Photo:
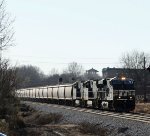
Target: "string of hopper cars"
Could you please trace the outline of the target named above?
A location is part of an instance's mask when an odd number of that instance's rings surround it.
[[[130,111],[134,109],[135,107],[135,97],[134,80],[132,79],[127,78],[123,77],[122,78],[114,77],[115,78],[110,78],[99,80],[90,80],[83,82],[78,81],[72,84],[59,85],[53,86],[36,87],[30,88],[26,88],[17,90],[17,96],[21,99],[26,100],[41,101],[45,101],[51,103],[57,104],[70,105],[74,106],[78,105],[81,107],[87,107],[89,101],[93,102],[92,103],[92,107],[95,108],[111,110],[120,111]]]

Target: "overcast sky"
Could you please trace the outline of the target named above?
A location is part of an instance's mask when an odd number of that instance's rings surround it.
[[[18,65],[27,64],[31,64],[40,67],[45,73],[49,73],[53,67],[61,72],[63,68],[67,67],[68,63],[75,61],[83,65],[85,70],[92,68],[99,70],[101,75],[101,69],[105,67],[119,67],[119,57],[125,52],[134,50],[143,51],[149,53],[150,51],[150,1],[148,0],[7,0],[6,3],[7,4],[6,9],[15,19],[14,27],[15,33],[15,40],[16,46],[11,48],[3,53],[3,56],[10,58],[11,62]]]

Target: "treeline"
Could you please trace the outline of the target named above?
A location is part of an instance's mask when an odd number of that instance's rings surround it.
[[[19,79],[19,83],[17,88],[35,87],[37,86],[54,85],[58,84],[60,80],[63,84],[70,83],[72,83],[78,80],[83,81],[90,79],[101,79],[101,77],[99,75],[95,74],[94,76],[86,73],[84,73],[83,67],[75,62],[73,62],[68,65],[68,67],[62,72],[64,73],[59,74],[56,69],[52,69],[50,74],[48,75],[43,74],[43,73],[38,67],[30,65],[26,65],[18,67],[17,68],[17,78]]]
[[[72,83],[78,80],[83,81],[91,79],[101,79],[100,75],[94,74],[95,75],[86,73],[82,66],[76,62],[73,62],[67,65],[69,66],[60,74],[58,72],[55,68],[50,71],[52,72],[48,75],[43,74],[43,73],[38,67],[30,65],[26,65],[18,67],[17,68],[17,77],[19,80],[18,88],[35,87],[37,86],[54,85],[58,84],[60,78],[61,79],[63,84],[70,83]],[[124,69],[122,69],[122,71],[123,74],[127,75],[127,77],[133,78],[136,82],[135,81],[136,86],[139,86],[140,85],[143,89],[146,83],[147,85],[149,81],[147,76],[150,75],[145,73],[149,71],[145,71],[143,74],[143,71],[144,65],[146,69],[150,64],[150,54],[144,53],[146,52],[141,52],[134,50],[131,52],[127,52],[123,54],[122,55],[120,59],[120,64],[123,65],[119,67]],[[144,59],[145,57],[145,61],[144,63]]]

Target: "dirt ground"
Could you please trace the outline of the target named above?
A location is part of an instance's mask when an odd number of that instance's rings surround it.
[[[78,125],[72,124],[61,124],[61,122],[63,119],[63,115],[54,113],[48,114],[36,111],[30,108],[30,107],[23,104],[22,103],[20,110],[19,114],[18,115],[19,117],[20,129],[13,135],[18,136],[97,136],[95,135],[102,136],[106,136],[108,132],[108,130],[104,128],[99,127],[95,127],[95,125],[87,122],[82,122],[82,123]]]

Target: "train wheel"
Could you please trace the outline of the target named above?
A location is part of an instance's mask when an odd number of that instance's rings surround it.
[[[79,104],[81,108],[82,106],[83,108],[83,100],[80,100]]]
[[[80,107],[83,107],[81,108],[86,107],[87,107],[87,101],[81,100],[80,103]]]
[[[110,101],[108,104],[108,106],[109,110],[113,110],[114,106],[113,108],[113,101]]]
[[[101,105],[102,101],[98,101],[98,106],[97,104],[98,108],[98,109],[102,109],[102,103]]]
[[[92,102],[92,106],[94,109],[97,108],[97,104],[98,105],[96,100],[93,100]]]
[[[75,107],[76,105],[76,101],[74,100],[72,100],[72,106]]]
[[[84,107],[87,107],[87,101],[84,101]]]

